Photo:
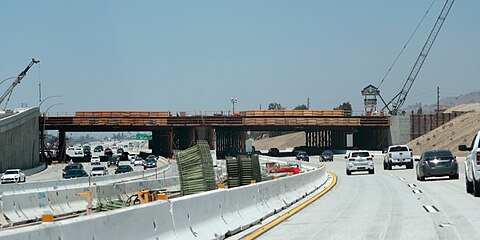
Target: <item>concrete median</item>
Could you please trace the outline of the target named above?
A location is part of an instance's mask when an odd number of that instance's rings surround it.
[[[231,189],[222,189],[165,201],[160,201],[97,214],[70,219],[55,223],[10,230],[0,231],[0,238],[16,240],[33,239],[91,239],[220,239],[237,232],[261,221],[273,213],[278,211],[299,200],[307,193],[316,189],[326,182],[328,178],[325,169],[321,168],[316,170],[281,179],[258,183]],[[130,187],[124,184],[126,193],[141,185],[130,183]],[[157,180],[153,180],[143,186],[164,184]],[[105,191],[101,194],[117,193],[117,190]],[[102,191],[102,187],[97,186],[95,191]],[[103,196],[99,193],[97,197]]]

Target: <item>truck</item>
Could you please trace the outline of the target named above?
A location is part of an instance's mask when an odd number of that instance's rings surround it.
[[[381,152],[385,154],[383,164],[384,170],[392,170],[392,166],[406,166],[406,169],[413,169],[414,163],[412,151],[407,145],[395,145],[393,146],[389,146],[387,150],[385,150]]]
[[[465,159],[465,175],[466,189],[467,193],[472,193],[476,197],[480,197],[480,137],[480,132],[479,130],[475,136],[474,135],[470,148],[465,145],[459,145],[458,148],[459,151],[469,151]]]

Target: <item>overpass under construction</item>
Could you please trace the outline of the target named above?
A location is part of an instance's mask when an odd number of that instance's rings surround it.
[[[123,132],[148,131],[152,132],[152,140],[148,143],[154,154],[171,157],[174,149],[185,149],[194,145],[197,140],[207,140],[213,151],[215,149],[220,157],[245,151],[245,143],[248,131],[306,131],[305,146],[329,149],[345,149],[349,148],[370,149],[382,149],[391,143],[389,130],[390,122],[388,116],[347,116],[343,110],[309,110],[255,111],[243,111],[233,115],[214,114],[213,116],[200,115],[188,116],[182,113],[174,116],[168,112],[124,111],[87,111],[77,112],[73,115],[40,117],[41,130],[59,130],[61,157],[65,156],[66,144],[66,132]],[[353,140],[347,146],[347,136],[352,136]]]

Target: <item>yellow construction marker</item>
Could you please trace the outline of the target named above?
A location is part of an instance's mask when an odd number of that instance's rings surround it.
[[[93,201],[92,196],[92,195],[91,191],[87,191],[87,192],[78,193],[75,195],[86,198],[89,200],[86,208],[87,215],[89,215],[93,213],[92,206],[93,206],[92,199]]]
[[[54,222],[54,218],[53,214],[42,214],[42,222],[46,223],[47,222]]]
[[[225,188],[225,184],[218,184],[218,188],[220,188],[224,189]]]
[[[157,194],[157,200],[168,200],[168,196],[164,193],[161,193]]]
[[[274,176],[274,180],[278,180],[279,178],[279,176]]]
[[[246,240],[251,240],[255,239],[261,235],[287,219],[304,208],[318,199],[333,188],[336,185],[337,181],[337,176],[331,172],[329,171],[327,172],[333,177],[333,181],[332,182],[328,187],[318,194],[316,195],[312,198],[298,206],[292,210],[264,226],[258,229],[249,235],[244,238]]]
[[[256,183],[256,180],[250,180],[252,181],[249,183],[254,184]]]

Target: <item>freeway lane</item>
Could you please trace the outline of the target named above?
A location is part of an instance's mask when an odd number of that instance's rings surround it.
[[[375,157],[376,174],[372,175],[359,173],[349,176],[345,175],[345,163],[342,156],[336,156],[334,163],[326,163],[328,169],[337,175],[338,181],[335,187],[321,198],[271,230],[263,234],[259,239],[423,239],[480,239],[480,198],[476,198],[465,192],[463,169],[463,158],[459,158],[460,166],[460,180],[450,180],[446,178],[440,178],[428,179],[424,182],[416,181],[415,170],[407,170],[400,167],[390,171],[383,170],[382,157]]]

